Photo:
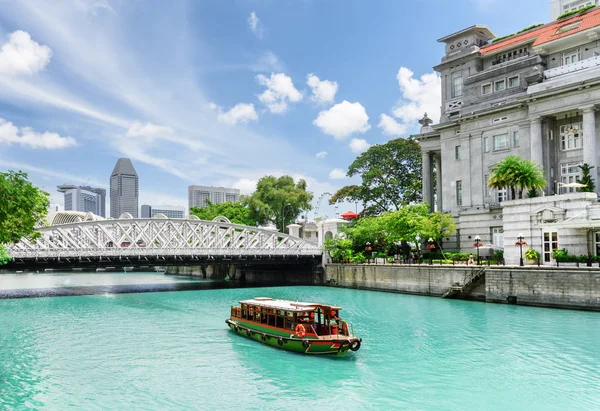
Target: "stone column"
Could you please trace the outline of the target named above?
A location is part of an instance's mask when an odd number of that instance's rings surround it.
[[[428,202],[432,210],[433,208],[432,171],[431,156],[429,152],[422,152],[422,165],[423,197],[423,201]]]
[[[594,167],[591,172],[592,177],[596,186],[596,191],[598,191],[599,183],[597,178],[598,174],[597,153],[596,126],[594,106],[583,107],[583,162],[588,164]]]
[[[534,162],[541,166],[544,170],[544,176],[545,172],[543,157],[542,125],[541,118],[536,118],[531,120],[530,125],[530,159]]]
[[[442,171],[441,152],[435,154],[436,179],[437,202],[436,203],[438,212],[443,212],[443,206],[442,183]]]

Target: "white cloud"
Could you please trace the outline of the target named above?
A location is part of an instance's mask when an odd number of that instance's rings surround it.
[[[338,168],[334,168],[329,174],[329,178],[334,179],[345,179],[346,177],[346,171],[343,170]]]
[[[328,153],[324,151],[323,151],[316,153],[316,158],[321,159],[325,159],[325,157],[326,157]]]
[[[317,76],[311,73],[307,77],[307,84],[312,90],[313,95],[312,100],[319,104],[333,103],[338,89],[338,84],[334,81],[325,80],[321,81]]]
[[[226,112],[223,112],[222,109],[212,102],[209,106],[213,109],[219,111],[218,120],[223,123],[231,125],[246,124],[250,121],[254,121],[258,120],[258,116],[253,104],[240,103],[236,105]]]
[[[241,178],[232,184],[232,187],[240,190],[241,194],[247,195],[252,193],[256,190],[256,186],[259,180],[245,178]]]
[[[369,130],[371,127],[368,122],[369,118],[363,106],[359,102],[351,103],[344,100],[343,102],[335,105],[328,110],[321,111],[313,124],[317,126],[326,134],[332,135],[337,139],[343,139],[355,133],[363,133]]]
[[[282,113],[286,111],[288,106],[288,102],[296,102],[301,101],[303,97],[301,92],[294,87],[292,79],[283,73],[272,74],[269,78],[263,75],[258,75],[256,78],[259,84],[268,88],[258,96],[258,99],[269,108],[272,113]]]
[[[353,138],[349,144],[349,146],[353,153],[361,153],[368,150],[371,146],[366,140],[362,139]]]
[[[11,75],[32,75],[44,69],[50,61],[52,54],[52,50],[47,46],[39,44],[31,39],[29,33],[19,30],[10,34],[8,42],[4,44],[0,50],[0,74]]]
[[[171,127],[157,125],[150,123],[143,124],[138,121],[134,121],[130,126],[125,136],[132,137],[140,137],[150,141],[162,138],[173,135],[174,131]]]
[[[56,133],[49,132],[39,133],[35,132],[32,128],[26,127],[18,128],[12,123],[0,117],[0,142],[11,144],[18,144],[24,147],[36,149],[59,149],[77,146],[76,140],[71,137],[63,137]]]
[[[254,11],[252,11],[249,16],[247,20],[249,26],[252,31],[258,38],[262,38],[264,31],[264,27],[262,23]]]
[[[401,136],[407,133],[408,129],[406,124],[402,124],[398,123],[395,119],[385,114],[380,114],[380,121],[378,127],[382,129],[383,134],[390,136]]]
[[[418,119],[422,118],[425,112],[436,122],[440,120],[441,88],[441,81],[439,75],[434,72],[422,75],[420,79],[413,78],[414,73],[409,68],[401,67],[398,72],[397,78],[402,94],[402,98],[393,111],[394,116],[402,121],[406,126],[413,126]]]

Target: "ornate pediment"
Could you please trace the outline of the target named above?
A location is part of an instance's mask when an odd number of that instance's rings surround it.
[[[554,223],[559,222],[564,220],[565,216],[566,210],[561,208],[549,205],[545,205],[532,211],[531,215],[533,219],[537,224],[550,223]]]

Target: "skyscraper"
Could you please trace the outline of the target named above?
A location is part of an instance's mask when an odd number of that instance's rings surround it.
[[[207,200],[214,204],[220,204],[227,201],[234,202],[239,202],[240,190],[236,189],[220,187],[204,186],[193,185],[188,187],[188,204],[190,209],[193,207],[198,207],[203,208],[207,206]]]
[[[105,207],[106,189],[96,188],[88,186],[78,186],[71,184],[63,184],[58,186],[57,187],[57,191],[64,194],[64,211],[72,211],[91,212],[99,216],[105,217]]]
[[[130,159],[126,158],[120,158],[117,162],[110,178],[110,217],[117,218],[124,213],[128,213],[136,219],[138,215],[139,179]]]

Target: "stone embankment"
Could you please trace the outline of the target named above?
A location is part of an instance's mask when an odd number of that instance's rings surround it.
[[[483,301],[487,302],[600,311],[600,269],[561,267],[500,267],[444,266],[354,265],[330,264],[325,267],[324,281],[325,285],[442,297],[453,289],[457,290],[457,298]],[[483,271],[482,275],[476,275],[478,270]],[[474,283],[468,283],[474,278]]]

